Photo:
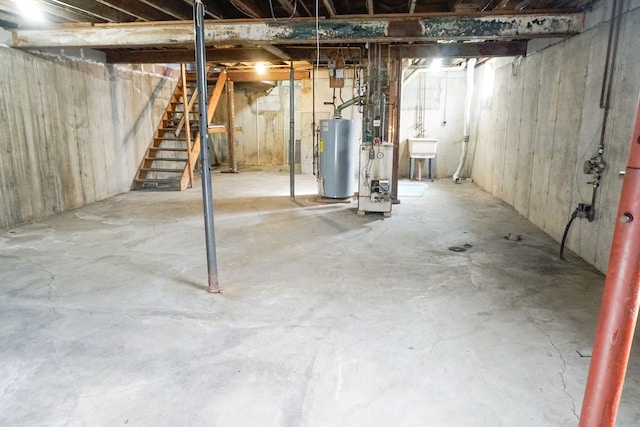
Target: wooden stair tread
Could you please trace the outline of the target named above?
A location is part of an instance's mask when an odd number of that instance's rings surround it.
[[[159,137],[154,137],[154,140],[163,141],[185,141],[185,138],[175,137],[168,137],[163,136]]]
[[[161,179],[147,178],[137,178],[136,177],[135,182],[145,183],[143,182],[146,182],[170,183],[179,182],[179,178],[165,178]]]
[[[173,158],[153,157],[147,157],[146,156],[145,161],[157,161],[176,162],[186,162],[189,160],[186,158]]]
[[[178,173],[183,173],[184,169],[185,168],[180,169],[166,168],[141,168],[138,170],[145,172],[157,172]]]
[[[185,148],[177,148],[159,147],[149,147],[149,150],[164,151],[183,152],[187,152],[187,149]]]

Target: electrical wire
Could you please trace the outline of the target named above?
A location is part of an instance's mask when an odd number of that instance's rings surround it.
[[[297,12],[298,0],[295,0],[294,3],[293,9],[291,15],[287,18],[283,19],[279,19],[275,17],[272,0],[269,0],[269,4],[272,17],[275,22],[285,22],[289,21],[294,17]]]
[[[319,0],[316,0],[315,5],[315,12],[316,40],[316,74],[317,74],[319,70],[320,54],[320,48],[319,25]]]

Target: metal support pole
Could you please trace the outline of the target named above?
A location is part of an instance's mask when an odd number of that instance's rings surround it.
[[[228,79],[226,83],[227,91],[227,99],[228,121],[228,133],[227,131],[228,139],[229,161],[229,172],[234,173],[238,173],[235,151],[234,129],[235,123],[235,113],[234,90],[234,82]]]
[[[614,426],[624,381],[638,313],[640,282],[639,270],[640,250],[640,175],[640,103],[639,101],[628,165],[625,172],[612,245],[600,314],[595,339],[592,357],[580,419],[580,427],[595,427]]]
[[[289,153],[290,177],[290,199],[295,202],[295,110],[294,106],[295,96],[295,89],[294,82],[295,84],[293,63],[291,61],[290,68],[290,130]]]
[[[208,291],[212,293],[220,293],[218,278],[215,237],[213,203],[211,174],[210,169],[210,157],[208,141],[207,94],[207,83],[204,38],[204,7],[201,0],[197,0],[194,4],[194,23],[195,37],[196,69],[198,92],[198,108],[201,151],[202,177],[202,183],[206,245],[208,273]]]

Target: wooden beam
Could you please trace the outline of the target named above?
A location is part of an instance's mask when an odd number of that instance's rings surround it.
[[[48,19],[49,22],[53,21],[58,22],[79,22],[96,21],[96,18],[86,14],[62,7],[59,5],[39,1],[38,6],[43,13],[53,18],[54,19]],[[11,21],[17,24],[24,23],[25,20],[17,9],[16,3],[11,0],[0,0],[0,9],[14,16]]]
[[[373,0],[367,0],[366,5],[368,14],[371,15],[375,14],[374,13],[374,9]]]
[[[373,42],[405,42],[451,40],[502,40],[569,36],[582,32],[584,25],[582,13],[565,14],[504,14],[488,16],[462,17],[442,16],[430,18],[399,19],[394,18],[321,20],[318,25],[320,38],[324,43]],[[53,29],[12,30],[14,48],[40,48],[83,47],[100,49],[124,47],[191,47],[194,42],[193,23],[185,21],[160,23],[113,24]],[[205,38],[207,44],[229,44],[242,45],[294,43],[303,44],[316,44],[316,23],[307,19],[289,21],[285,23],[269,21],[249,22],[231,22],[209,21],[205,22]]]
[[[129,50],[106,50],[106,59],[108,63],[154,63],[158,64],[165,63],[173,63],[194,62],[195,54],[193,47],[181,49],[151,49]],[[214,63],[239,62],[279,62],[281,58],[266,51],[260,48],[217,49],[213,48],[206,50],[206,56],[209,61]]]
[[[250,70],[231,70],[227,72],[228,79],[237,82],[248,82],[271,81],[280,81],[289,80],[289,69],[271,69],[261,74],[256,73],[255,70],[248,69]],[[304,80],[310,78],[310,71],[295,70],[294,73],[294,80]]]
[[[110,22],[127,22],[136,20],[134,16],[98,3],[91,6],[91,10],[86,10],[86,0],[49,0],[50,3],[54,3],[75,11],[96,17],[100,20]]]
[[[93,0],[96,2],[128,14],[145,21],[161,21],[171,19],[172,16],[162,12],[142,2],[126,0]]]
[[[413,14],[415,12],[416,0],[409,0],[408,11],[409,14]]]
[[[283,60],[290,60],[291,58],[289,54],[281,49],[277,47],[270,45],[261,45],[260,47],[266,51],[274,55]]]
[[[231,3],[242,11],[249,17],[258,19],[263,18],[259,11],[258,11],[252,6],[246,3],[246,1],[242,0],[230,0]]]
[[[335,7],[332,0],[323,0],[323,3],[329,14],[330,18],[334,18],[337,14]]]
[[[336,47],[320,46],[320,62],[325,62],[330,59],[334,59],[340,50],[344,55],[345,61],[348,63],[359,62],[362,58],[362,51],[360,47],[350,46],[352,47],[342,47],[338,48]],[[308,46],[289,46],[287,49],[292,59],[313,62],[315,62],[317,58],[317,52],[316,47],[307,45]]]
[[[187,20],[192,19],[192,9],[183,2],[179,2],[167,0],[139,0],[142,2],[166,14],[174,17],[180,20]]]
[[[489,57],[522,56],[526,56],[527,46],[527,41],[511,41],[507,42],[495,41],[494,42],[472,43],[444,43],[425,45],[406,45],[398,48],[400,57],[405,58],[428,58],[439,57],[444,58],[448,57],[459,58]]]
[[[300,16],[300,13],[296,6],[294,9],[294,6],[287,0],[278,0],[278,2],[286,11],[289,16]],[[297,1],[296,5],[302,3],[301,1]]]
[[[222,14],[215,5],[216,4],[206,0],[203,1],[205,8],[205,15],[214,19],[222,19]],[[193,10],[194,0],[183,0],[183,2],[187,4],[191,10],[189,19],[192,19],[193,15]]]

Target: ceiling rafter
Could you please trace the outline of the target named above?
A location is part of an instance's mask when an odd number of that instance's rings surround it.
[[[74,22],[85,22],[89,19],[95,22],[96,18],[89,15],[62,7],[56,4],[52,4],[39,0],[38,5],[42,11],[42,12],[54,18],[54,21],[59,22],[57,21],[63,22],[67,21]],[[8,14],[7,18],[11,18],[13,22],[17,23],[21,21],[21,15],[15,3],[10,0],[0,0],[0,6]]]
[[[332,0],[323,0],[323,3],[328,12],[330,17],[332,18],[336,16],[337,14],[335,7]]]
[[[172,16],[180,20],[185,20],[192,19],[192,9],[182,2],[178,2],[167,0],[140,0],[141,2],[162,12]]]
[[[297,16],[295,17],[301,16],[299,11],[297,5],[302,3],[296,0],[296,4],[295,6],[291,4],[288,0],[277,0],[279,4],[283,7],[289,16]]]
[[[291,58],[289,54],[281,49],[275,46],[274,46],[266,44],[260,46],[261,48],[270,53],[283,60],[290,60]]]
[[[256,10],[253,6],[248,4],[245,0],[230,0],[231,3],[238,8],[240,8],[247,16],[258,19],[262,18],[262,16],[260,12]]]
[[[195,56],[195,52],[193,48],[187,48],[183,49],[153,49],[131,50],[110,50],[106,51],[107,63],[170,63],[193,62]],[[218,63],[247,61],[252,62],[276,62],[282,59],[268,52],[261,48],[232,48],[228,49],[206,48],[206,56],[209,61]]]
[[[213,3],[207,1],[203,1],[205,8],[205,15],[214,19],[224,19],[221,13]],[[191,10],[190,18],[191,20],[193,16],[193,12],[194,0],[183,0],[183,2],[187,4]]]
[[[373,0],[367,0],[366,3],[367,10],[368,14],[373,15],[374,13],[374,7]]]
[[[112,22],[130,22],[136,19],[134,16],[112,8],[99,3],[93,4],[90,10],[86,8],[86,1],[82,0],[48,0],[48,3],[57,4],[66,8],[93,16],[103,21]]]
[[[173,17],[145,3],[141,2],[126,0],[93,0],[99,3],[120,11],[134,16],[144,21],[150,21],[159,20],[157,21],[169,20]]]

